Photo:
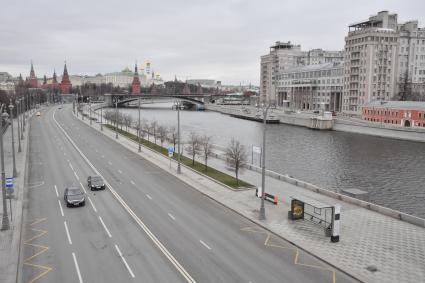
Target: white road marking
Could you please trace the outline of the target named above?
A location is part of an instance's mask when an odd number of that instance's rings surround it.
[[[201,240],[200,239],[200,243],[204,246],[209,250],[211,250],[211,249],[206,243]]]
[[[75,171],[71,163],[69,163],[69,165],[72,170],[72,171],[76,172]]]
[[[95,213],[96,212],[97,214],[97,210],[92,201],[89,196],[88,199]]]
[[[122,171],[120,170],[117,171],[121,174],[122,174]]]
[[[135,221],[139,226],[153,242],[157,247],[161,251],[180,273],[189,283],[197,283],[193,278],[166,248],[150,230],[146,225],[136,214],[123,199],[116,191],[106,180],[80,149],[69,135],[57,121],[55,117],[56,109],[53,114],[53,119],[56,124],[79,154],[87,163],[93,170],[94,172],[105,180],[105,183],[110,191],[116,199],[123,207]]]
[[[176,219],[172,214],[168,213],[168,215],[171,219],[175,221]]]
[[[77,180],[79,180],[79,178],[75,171],[74,170],[74,174]]]
[[[108,161],[108,164],[111,165],[112,165],[112,162]]]
[[[58,190],[56,185],[54,185],[55,191],[58,198],[59,196]]]
[[[66,221],[64,221],[64,224],[66,232],[68,239],[69,244],[72,245],[72,242],[69,231]]]
[[[152,200],[152,197],[150,195],[146,194],[146,196],[148,199]]]
[[[99,218],[99,219],[103,226],[109,237],[110,238],[112,238],[112,236],[109,230],[105,224],[102,218],[101,217],[100,215]]]
[[[135,278],[135,276],[128,264],[124,257],[123,256],[118,246],[116,244],[115,247],[118,253],[125,265],[132,278]]]
[[[83,282],[79,268],[78,262],[77,261],[76,256],[74,252],[72,252],[72,254],[76,270],[78,277],[80,283],[84,283]]]
[[[80,181],[80,185],[84,192],[85,193],[87,194],[87,191],[86,191],[84,186],[83,186],[81,182]]]
[[[132,180],[130,182],[132,185],[136,185],[134,181]]]
[[[59,199],[58,201],[61,213],[61,214],[64,218],[64,214],[63,209],[61,203],[61,202]]]

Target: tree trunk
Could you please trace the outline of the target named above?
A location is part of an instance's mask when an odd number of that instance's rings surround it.
[[[207,167],[208,169],[207,162],[207,156],[205,159],[205,172],[207,172]]]
[[[239,186],[238,171],[238,167],[236,167],[235,170],[236,179],[237,183],[237,186]]]
[[[195,157],[195,153],[193,153],[192,156],[193,157],[192,160],[192,166],[196,165],[195,164],[195,159],[194,161]]]

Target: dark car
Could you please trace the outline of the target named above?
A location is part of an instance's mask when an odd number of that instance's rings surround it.
[[[74,206],[84,206],[85,204],[85,195],[83,191],[78,187],[68,187],[70,188],[66,188],[64,194],[64,200],[67,206],[67,207]]]
[[[87,181],[88,185],[88,188],[91,190],[103,190],[105,189],[105,185],[103,180],[100,176],[96,176],[97,175],[93,176],[89,176]]]

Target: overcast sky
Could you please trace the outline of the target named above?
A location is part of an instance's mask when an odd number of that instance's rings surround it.
[[[348,24],[365,19],[383,9],[398,13],[399,22],[417,18],[421,27],[425,26],[425,0],[298,0],[294,1],[278,0],[273,1],[263,0],[244,1],[240,0],[163,0],[159,1],[129,0],[55,0],[31,0],[9,1],[3,0],[0,6],[0,71],[6,71],[14,75],[28,76],[30,60],[34,61],[36,75],[41,77],[45,74],[51,76],[54,68],[61,73],[66,59],[70,74],[92,74],[119,71],[127,66],[133,68],[136,59],[141,64],[147,60],[151,61],[152,69],[168,80],[174,78],[175,73],[179,79],[206,78],[220,80],[225,84],[253,83],[259,85],[259,70],[260,56],[267,53],[269,48],[276,40],[289,41],[302,45],[302,49],[320,48],[334,50],[343,49]]]

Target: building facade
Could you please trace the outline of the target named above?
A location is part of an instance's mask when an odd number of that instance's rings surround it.
[[[292,68],[281,72],[277,77],[278,93],[278,106],[285,106],[289,107],[293,110],[321,110],[341,112],[344,73],[343,64],[340,62],[334,62],[332,63],[317,64]]]
[[[405,101],[374,101],[364,106],[362,110],[362,119],[366,121],[378,123],[382,124],[386,124],[397,125],[405,127],[418,127],[425,128],[425,102]]]
[[[399,35],[396,30],[397,24],[397,15],[383,11],[365,21],[350,25],[348,35],[345,39],[345,57],[344,80],[343,112],[350,114],[360,114],[363,105],[373,101],[387,101],[392,99],[397,88],[398,66],[398,47]]]

